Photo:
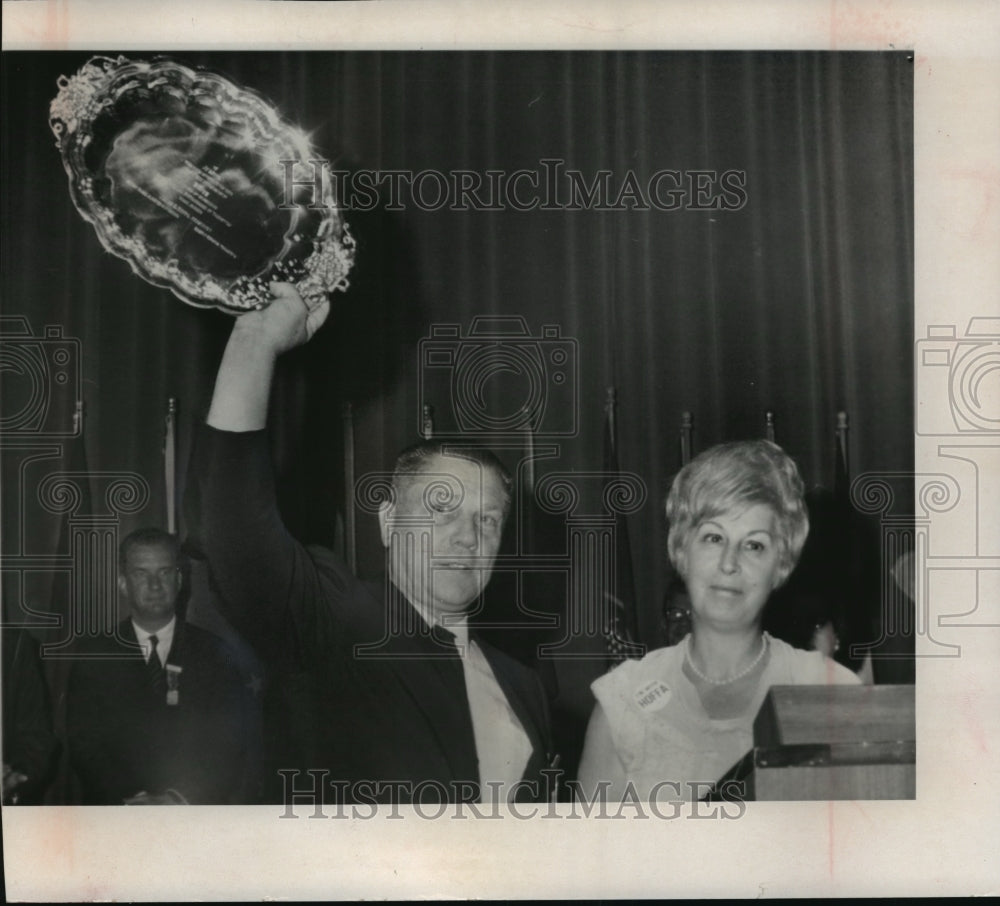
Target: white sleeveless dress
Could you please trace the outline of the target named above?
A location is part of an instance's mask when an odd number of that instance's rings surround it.
[[[697,691],[683,670],[686,642],[649,652],[642,660],[628,660],[592,683],[591,687],[609,722],[613,742],[627,779],[642,801],[677,799],[679,791],[686,799],[690,783],[701,782],[710,785],[726,774],[753,745],[752,729],[754,720],[771,685],[826,684],[859,684],[857,675],[818,652],[797,649],[780,640],[768,636],[770,655],[748,707],[737,716],[713,720],[705,710]]]

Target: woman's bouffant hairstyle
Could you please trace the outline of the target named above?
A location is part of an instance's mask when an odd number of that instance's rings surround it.
[[[671,562],[682,576],[686,573],[684,550],[692,532],[704,521],[734,510],[740,510],[756,504],[767,504],[775,512],[779,558],[778,585],[785,581],[796,565],[809,531],[809,520],[804,498],[804,485],[796,463],[777,445],[765,439],[721,444],[704,451],[683,467],[674,480],[666,500],[666,514],[669,525],[668,552]]]

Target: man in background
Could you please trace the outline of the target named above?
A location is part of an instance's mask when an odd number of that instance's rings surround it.
[[[38,643],[27,630],[9,626],[2,629],[3,804],[39,804],[51,775],[59,745],[53,731],[49,695],[38,651]]]
[[[70,759],[80,784],[83,804],[223,804],[256,801],[259,721],[254,700],[230,649],[216,636],[185,621],[177,609],[183,582],[177,538],[161,530],[149,527],[132,533],[120,544],[117,587],[131,615],[118,626],[116,636],[90,638],[79,646],[69,679],[67,697],[67,729]]]

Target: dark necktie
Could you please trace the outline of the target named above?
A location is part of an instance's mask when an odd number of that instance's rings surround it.
[[[150,635],[149,640],[151,650],[146,664],[147,672],[152,689],[158,698],[164,698],[167,690],[166,677],[157,650],[158,638],[154,635]]]
[[[455,634],[435,623],[431,629],[431,637],[437,661],[441,669],[451,674],[454,682],[460,682],[464,694],[464,671],[457,647]]]
[[[459,753],[452,754],[465,767],[459,771],[459,776],[476,782],[463,787],[463,801],[476,802],[480,798],[478,765],[476,755],[476,744],[463,661],[458,651],[455,633],[436,624],[431,628],[431,636],[437,651],[446,656],[435,661],[445,678],[451,693],[452,701],[444,714],[439,714],[437,718],[446,736],[451,740],[466,740]]]
[[[431,630],[431,635],[437,645],[441,647],[446,653],[452,656],[457,656],[456,636],[451,631],[444,628],[437,624],[434,624]]]

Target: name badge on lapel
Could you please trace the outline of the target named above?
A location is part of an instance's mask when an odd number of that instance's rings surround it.
[[[640,686],[634,693],[634,702],[640,710],[648,713],[657,711],[666,706],[671,696],[671,689],[661,680],[654,680]]]
[[[180,675],[183,668],[177,665],[168,663],[166,666],[167,690],[166,697],[166,705],[175,706],[179,704],[179,697]]]

